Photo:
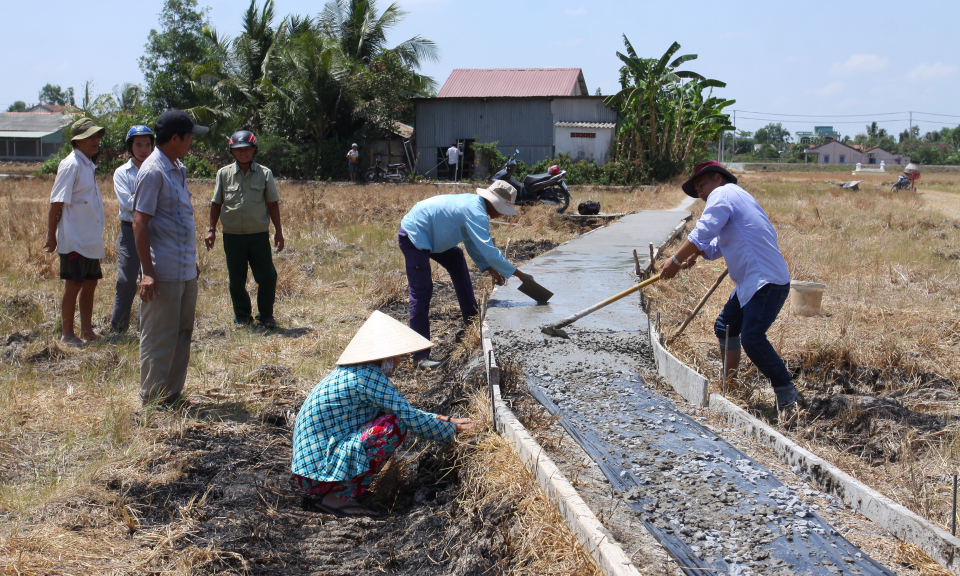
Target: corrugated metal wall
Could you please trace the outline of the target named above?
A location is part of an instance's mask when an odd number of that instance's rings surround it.
[[[415,136],[420,159],[417,169],[420,174],[425,174],[437,165],[436,152],[437,147],[446,149],[457,139],[471,139],[481,142],[497,141],[500,152],[510,156],[516,148],[520,150],[519,158],[529,165],[553,156],[555,152],[555,123],[563,121],[578,122],[616,122],[616,112],[603,106],[603,98],[584,97],[579,98],[531,99],[492,99],[484,100],[450,99],[426,99],[417,101]]]
[[[551,111],[554,117],[554,122],[617,122],[617,112],[603,105],[603,98],[571,98],[569,99],[556,99],[551,102]]]
[[[458,100],[432,99],[417,102],[416,139],[421,157],[417,172],[424,174],[438,163],[434,158],[437,146],[446,149],[457,139],[471,139],[481,142],[498,141],[500,151],[509,156],[516,149],[520,150],[519,158],[529,164],[537,162],[553,154],[554,122],[549,100],[524,99]]]

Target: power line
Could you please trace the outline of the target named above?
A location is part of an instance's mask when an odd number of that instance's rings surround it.
[[[911,111],[888,112],[884,113],[866,114],[832,115],[815,115],[795,114],[775,113],[740,110],[730,110],[737,112],[759,114],[767,116],[779,116],[788,117],[811,118],[821,119],[838,118],[851,118],[884,116],[888,116],[911,113]],[[935,116],[960,118],[960,115],[952,115],[913,111],[912,114],[917,114]]]
[[[769,116],[801,117],[808,118],[844,118],[865,117],[869,117],[891,115],[904,114],[908,113],[907,111],[870,114],[838,115],[815,115],[793,114],[773,113],[752,111],[740,110],[735,110],[739,112],[761,114]]]
[[[905,122],[909,121],[906,117],[901,119],[893,119],[875,120],[875,122],[880,123]],[[831,121],[831,124],[863,124],[864,120],[859,120],[857,121]],[[766,118],[744,117],[739,117],[743,119],[765,121],[779,121],[775,118]]]
[[[913,114],[918,114],[936,116],[945,117],[960,118],[960,115],[952,115],[940,114],[921,112],[913,112]]]

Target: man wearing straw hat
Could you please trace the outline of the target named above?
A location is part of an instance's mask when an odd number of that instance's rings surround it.
[[[92,326],[94,295],[99,279],[103,278],[100,262],[105,256],[103,236],[105,225],[105,213],[101,194],[95,176],[96,166],[93,161],[106,130],[87,118],[81,118],[71,126],[73,151],[60,162],[50,198],[47,238],[44,247],[45,252],[57,251],[60,259],[60,278],[66,281],[61,305],[62,323],[61,342],[70,346],[79,347],[99,338]],[[83,341],[76,335],[74,321],[78,298]]]
[[[458,245],[462,242],[479,270],[488,272],[496,285],[503,285],[511,274],[523,280],[533,279],[509,263],[493,243],[490,232],[490,219],[500,216],[517,215],[514,205],[516,191],[508,182],[496,181],[487,189],[476,189],[477,194],[438,195],[417,203],[402,220],[398,236],[399,246],[404,256],[409,289],[409,320],[411,328],[426,339],[430,339],[429,310],[433,292],[433,286],[430,259],[434,260],[448,271],[456,294],[464,323],[468,323],[478,312],[473,286],[462,250]],[[414,365],[422,369],[436,368],[442,363],[429,358],[427,350],[413,354]]]
[[[474,429],[475,423],[469,419],[447,417],[413,408],[391,384],[389,377],[402,356],[432,347],[432,343],[401,323],[376,310],[359,330],[338,359],[336,368],[315,386],[298,412],[293,437],[292,472],[295,480],[306,493],[304,508],[341,517],[378,516],[357,501],[405,438],[408,430],[427,440],[451,442],[456,434]]]
[[[777,234],[767,215],[752,196],[737,184],[739,180],[717,162],[707,161],[697,165],[694,174],[681,188],[687,195],[705,201],[703,213],[681,248],[661,265],[661,279],[669,279],[675,277],[684,261],[692,267],[699,255],[711,260],[724,257],[736,288],[715,323],[714,328],[727,369],[724,376],[728,381],[737,374],[741,357],[741,346],[760,372],[771,381],[778,410],[795,404],[799,394],[785,365],[767,338],[766,333],[777,317],[790,291],[790,274],[777,242]]]

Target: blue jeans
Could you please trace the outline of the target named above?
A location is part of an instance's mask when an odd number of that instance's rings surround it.
[[[793,388],[792,377],[765,334],[776,319],[788,296],[790,288],[789,284],[779,285],[767,284],[755,293],[746,306],[741,306],[736,293],[729,299],[715,323],[714,329],[723,350],[726,336],[725,328],[729,325],[730,349],[739,349],[742,343],[743,349],[748,357],[762,374],[770,380],[775,391],[781,391]]]

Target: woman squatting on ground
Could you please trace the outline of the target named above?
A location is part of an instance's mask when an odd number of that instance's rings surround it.
[[[432,343],[401,323],[376,310],[359,330],[337,361],[337,367],[314,387],[298,413],[293,436],[292,472],[295,480],[308,496],[304,501],[306,508],[340,517],[378,516],[357,502],[410,431],[428,440],[451,442],[457,433],[473,429],[475,424],[472,420],[452,418],[415,409],[394,387],[388,379],[403,355],[431,348]]]

